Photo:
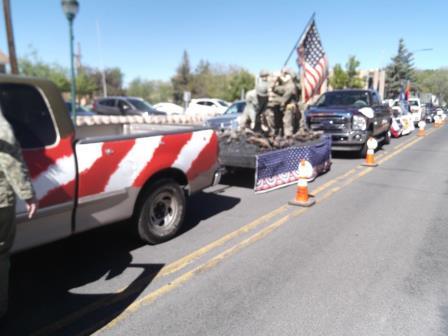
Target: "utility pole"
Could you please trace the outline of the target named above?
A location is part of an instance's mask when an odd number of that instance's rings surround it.
[[[18,74],[18,67],[16,54],[15,50],[15,46],[13,33],[11,17],[10,2],[9,0],[3,0],[3,4],[5,21],[7,35],[7,39],[9,52],[9,60],[11,68],[11,73],[14,74]]]

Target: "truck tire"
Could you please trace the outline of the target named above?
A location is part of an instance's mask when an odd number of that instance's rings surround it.
[[[178,183],[171,179],[162,179],[155,182],[148,187],[140,199],[136,214],[138,234],[141,239],[150,244],[156,244],[164,242],[175,236],[179,230],[183,222],[186,211],[186,201],[184,192]]]

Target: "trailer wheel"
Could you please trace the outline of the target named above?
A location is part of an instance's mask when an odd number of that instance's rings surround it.
[[[186,205],[185,194],[178,183],[171,179],[162,179],[152,184],[144,193],[137,209],[137,222],[138,234],[142,240],[150,244],[157,244],[168,240],[175,236],[179,230],[185,217]]]

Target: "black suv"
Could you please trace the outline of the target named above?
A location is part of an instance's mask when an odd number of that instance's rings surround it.
[[[392,120],[391,110],[388,105],[383,105],[379,95],[376,91],[372,90],[347,89],[327,92],[321,95],[315,104],[311,106],[306,112],[306,118],[308,127],[313,130],[317,131],[321,131],[332,136],[332,150],[337,151],[358,151],[360,156],[365,157],[367,150],[367,141],[370,137],[374,137],[380,142],[387,145],[390,141],[390,134],[389,132]]]
[[[149,103],[144,100],[140,98],[134,97],[108,97],[106,98],[102,98],[95,100],[92,109],[94,111],[98,114],[107,115],[166,115],[166,112],[159,111],[152,107]]]

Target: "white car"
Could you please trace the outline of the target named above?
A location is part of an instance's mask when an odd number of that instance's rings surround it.
[[[169,115],[177,115],[182,114],[184,113],[184,109],[183,107],[173,103],[166,102],[163,102],[153,105],[154,108],[160,111],[166,112],[168,116]]]
[[[199,98],[197,99],[192,99],[190,102],[186,112],[187,115],[191,115],[212,116],[219,115],[224,113],[231,104],[221,99],[205,98]]]

